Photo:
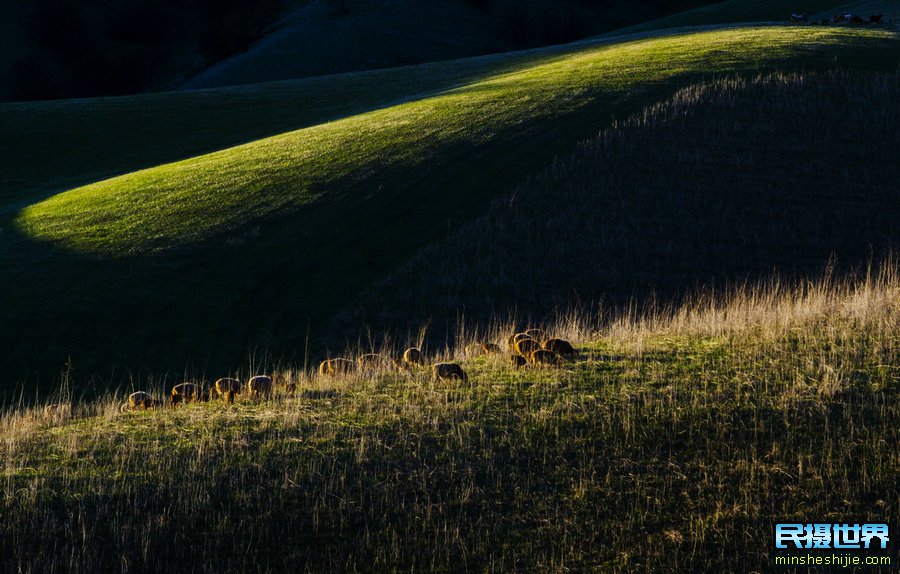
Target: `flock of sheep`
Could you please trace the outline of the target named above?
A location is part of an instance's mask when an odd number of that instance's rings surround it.
[[[210,389],[206,390],[200,385],[190,381],[173,386],[168,398],[168,406],[175,407],[183,403],[202,402],[217,399],[233,404],[237,395],[245,393],[252,398],[263,399],[271,398],[275,389],[273,377],[264,375],[251,377],[245,386],[239,379],[229,377],[218,379]],[[509,357],[515,367],[524,367],[530,365],[536,367],[559,365],[575,356],[577,352],[568,341],[558,338],[546,338],[542,329],[531,329],[511,336],[507,341]],[[426,365],[425,356],[419,348],[407,348],[399,359],[376,353],[360,355],[355,361],[345,358],[326,359],[320,363],[318,370],[319,376],[331,376],[361,372],[370,372],[377,369],[396,370],[411,370]],[[468,375],[461,365],[455,362],[439,362],[432,365],[432,373],[434,381],[447,380],[468,381]],[[128,396],[128,402],[121,405],[121,412],[163,407],[164,402],[145,391],[137,391]],[[493,354],[504,354],[502,347],[494,342],[482,342],[475,347],[467,349],[468,353]],[[294,390],[288,386],[287,391]]]

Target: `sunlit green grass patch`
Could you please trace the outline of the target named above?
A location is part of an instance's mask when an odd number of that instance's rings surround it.
[[[188,160],[130,174],[63,193],[22,210],[16,224],[28,234],[75,250],[111,254],[145,252],[189,244],[274,213],[288,212],[326,197],[375,193],[365,187],[366,178],[390,165],[410,177],[434,162],[447,162],[441,155],[458,146],[474,149],[496,140],[516,145],[516,132],[527,121],[530,131],[601,104],[614,113],[616,94],[636,90],[659,90],[659,86],[702,74],[763,70],[791,65],[791,60],[803,58],[804,65],[828,64],[831,59],[852,61],[854,49],[892,42],[894,35],[879,30],[779,27],[724,30],[640,40],[612,45],[585,46],[511,73],[479,81],[435,96],[343,119]]]

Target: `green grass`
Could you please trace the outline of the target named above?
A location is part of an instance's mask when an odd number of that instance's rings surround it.
[[[770,69],[893,68],[898,61],[897,36],[876,30],[763,27],[644,38],[618,44],[602,42],[482,59],[247,89],[0,108],[20,125],[35,122],[23,137],[33,153],[53,132],[50,120],[59,117],[73,141],[24,157],[13,150],[4,161],[23,185],[6,196],[0,257],[11,278],[2,288],[4,328],[0,342],[9,351],[4,389],[32,373],[48,382],[71,356],[80,379],[117,368],[139,378],[152,371],[224,373],[247,361],[247,352],[268,353],[276,359],[295,360],[323,346],[318,336],[332,316],[421,247],[440,238],[484,211],[494,198],[601,128],[673,93],[680,86],[723,73],[755,73]],[[240,146],[135,172],[51,196],[60,179],[148,166],[148,162],[246,137],[256,130],[273,131],[286,117],[308,127]],[[156,145],[131,122],[143,105]],[[341,89],[360,79],[347,104],[334,106]],[[405,104],[386,105],[402,91],[413,94]],[[303,112],[284,111],[292,97]],[[217,112],[192,114],[206,104]],[[132,139],[117,140],[125,126]],[[180,121],[190,129],[181,139]]]
[[[597,323],[578,316],[550,330],[575,340],[581,357],[559,369],[511,370],[505,357],[455,355],[470,373],[469,384],[432,382],[427,370],[329,378],[296,371],[283,374],[299,388],[267,402],[210,403],[157,411],[119,414],[120,394],[77,405],[72,417],[45,417],[39,407],[9,409],[0,416],[0,514],[0,566],[19,571],[131,571],[304,572],[347,571],[735,572],[771,570],[773,524],[787,520],[836,522],[854,518],[895,524],[898,517],[898,417],[900,413],[900,338],[895,327],[900,315],[896,260],[877,273],[848,282],[770,283],[766,287],[738,289],[725,298],[697,299],[676,310],[648,309],[646,315],[622,315]],[[510,333],[508,326],[489,335],[500,342]]]
[[[479,148],[497,141],[505,143],[528,131],[539,133],[551,122],[565,121],[610,96],[652,87],[701,70],[706,73],[766,68],[817,50],[823,51],[858,42],[876,43],[894,38],[886,32],[781,28],[757,28],[704,33],[588,48],[519,71],[473,83],[433,97],[327,123],[212,154],[138,172],[60,194],[23,210],[16,221],[26,234],[76,250],[108,254],[137,253],[189,244],[272,214],[289,212],[326,194],[337,195],[387,168],[407,178],[427,164],[444,163],[446,152],[459,146]],[[378,190],[357,190],[358,197]]]

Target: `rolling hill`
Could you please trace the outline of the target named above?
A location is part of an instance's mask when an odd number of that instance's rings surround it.
[[[51,380],[70,357],[79,378],[95,374],[140,377],[149,372],[221,373],[262,355],[294,361],[322,349],[324,326],[377,279],[386,276],[420,248],[442,238],[485,211],[493,199],[606,126],[674,93],[679,87],[718,75],[784,69],[892,69],[898,61],[897,36],[886,30],[766,26],[669,33],[645,33],[517,53],[291,82],[125,98],[1,106],[5,156],[0,255],[11,280],[2,285],[3,300],[16,302],[2,309],[5,389],[29,375]]]
[[[832,26],[775,24],[789,11],[896,13],[897,2],[733,0],[634,28],[559,46],[305,79],[111,98],[0,105],[0,572],[241,572],[535,572],[684,573],[780,570],[772,525],[787,522],[898,524],[900,513],[900,188],[900,36],[891,25]],[[568,347],[562,354],[525,355],[510,342],[515,333],[536,327],[543,348]],[[465,0],[465,11],[493,15],[506,0]],[[900,560],[894,545],[888,552],[851,554],[884,566]],[[212,392],[219,376],[239,377],[237,395]],[[189,401],[166,400],[185,379],[198,385]],[[339,373],[315,368],[317,360],[339,355],[348,361]],[[257,63],[264,76],[283,67],[277,50]],[[400,359],[412,345],[421,347],[422,362]],[[396,11],[419,4],[393,0],[377,4]],[[456,377],[440,377],[442,361],[453,361]],[[264,372],[272,377],[262,389],[247,380]],[[389,34],[378,29],[358,45]]]
[[[744,0],[727,0],[624,28],[615,33],[628,33],[704,25],[770,22],[784,22],[792,13],[805,14],[812,18],[827,18],[837,13],[853,12],[867,16],[880,13],[888,17],[898,13],[897,2],[878,0],[846,3],[841,0],[800,0],[788,3],[781,0],[762,0],[755,2],[748,2]]]
[[[780,74],[749,79],[722,79],[691,86],[581,144],[575,152],[558,158],[547,170],[494,201],[487,213],[414,256],[392,275],[380,281],[330,325],[332,341],[366,340],[366,333],[388,333],[401,340],[430,318],[430,344],[440,344],[456,332],[487,326],[498,317],[518,316],[527,322],[576,309],[594,311],[647,299],[675,300],[705,286],[765,278],[775,271],[784,279],[806,277],[828,263],[836,276],[900,246],[900,226],[897,216],[899,168],[894,152],[900,145],[900,73],[881,74]]]
[[[172,89],[185,84],[193,88],[299,78],[472,56],[566,42],[691,7],[710,0],[659,1],[505,0],[433,0],[429,2],[361,0],[261,0],[251,3],[234,0],[37,0],[26,2],[5,0],[0,3],[0,31],[5,41],[0,58],[0,101],[24,101],[133,94]]]
[[[452,59],[569,42],[645,21],[707,2],[700,0],[685,0],[673,2],[608,0],[604,1],[560,0],[533,0],[526,2],[503,0],[442,0],[427,2],[404,0],[389,2],[373,0],[350,0],[342,10],[335,2],[301,3],[275,23],[272,30],[247,50],[216,63],[185,82],[186,88],[203,88],[291,79]]]

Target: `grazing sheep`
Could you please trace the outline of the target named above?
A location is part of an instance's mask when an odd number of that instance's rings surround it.
[[[341,358],[336,358],[334,359],[326,360],[319,364],[319,375],[333,375],[345,373],[351,373],[355,368],[355,363],[349,359]]]
[[[259,375],[251,378],[248,382],[247,386],[250,397],[270,397],[272,394],[274,385],[272,377],[263,375]]]
[[[186,382],[174,386],[171,391],[170,400],[170,405],[174,407],[182,403],[195,402],[201,401],[206,399],[199,385],[190,382]]]
[[[241,383],[238,379],[225,377],[227,378],[220,378],[215,382],[214,389],[219,398],[227,398],[225,393],[231,393],[231,402],[233,402],[233,398],[242,391],[242,387]]]
[[[515,352],[520,355],[527,357],[531,352],[541,349],[541,345],[536,340],[529,338],[525,338],[518,341],[515,346]]]
[[[432,368],[433,372],[433,378],[435,381],[444,380],[452,380],[457,379],[466,382],[468,381],[468,377],[466,373],[459,364],[455,363],[443,362],[445,363],[440,363],[434,364]]]
[[[526,358],[521,355],[515,354],[511,356],[511,360],[514,366],[518,368],[526,366],[527,362]]]
[[[420,349],[414,347],[408,349],[404,351],[402,358],[404,364],[408,366],[415,365],[424,365],[424,358],[422,353]]]
[[[561,361],[561,357],[552,351],[543,349],[539,349],[530,353],[529,360],[533,365],[559,365]]]
[[[510,337],[508,341],[509,343],[509,351],[515,353],[516,351],[516,344],[520,341],[524,339],[528,339],[533,338],[528,335],[524,333],[516,333]]]
[[[152,400],[152,396],[148,393],[143,391],[139,391],[131,394],[128,398],[128,402],[131,408],[133,409],[144,406],[146,402]]]
[[[577,354],[576,350],[567,340],[556,338],[551,338],[543,342],[542,347],[543,349],[551,351],[561,356],[571,356]]]
[[[43,412],[44,418],[51,419],[58,419],[60,420],[68,418],[71,414],[71,404],[55,403],[53,404],[49,404],[45,406]]]
[[[120,406],[120,412],[125,412],[140,409],[138,408],[145,410],[162,406],[162,400],[153,399],[149,393],[142,391],[138,391],[128,396],[128,401]]]
[[[542,340],[545,336],[544,331],[539,328],[532,328],[525,331],[524,334],[529,337],[536,340]]]
[[[502,352],[502,350],[499,345],[489,342],[482,342],[481,347],[482,351],[487,354],[498,354]]]

